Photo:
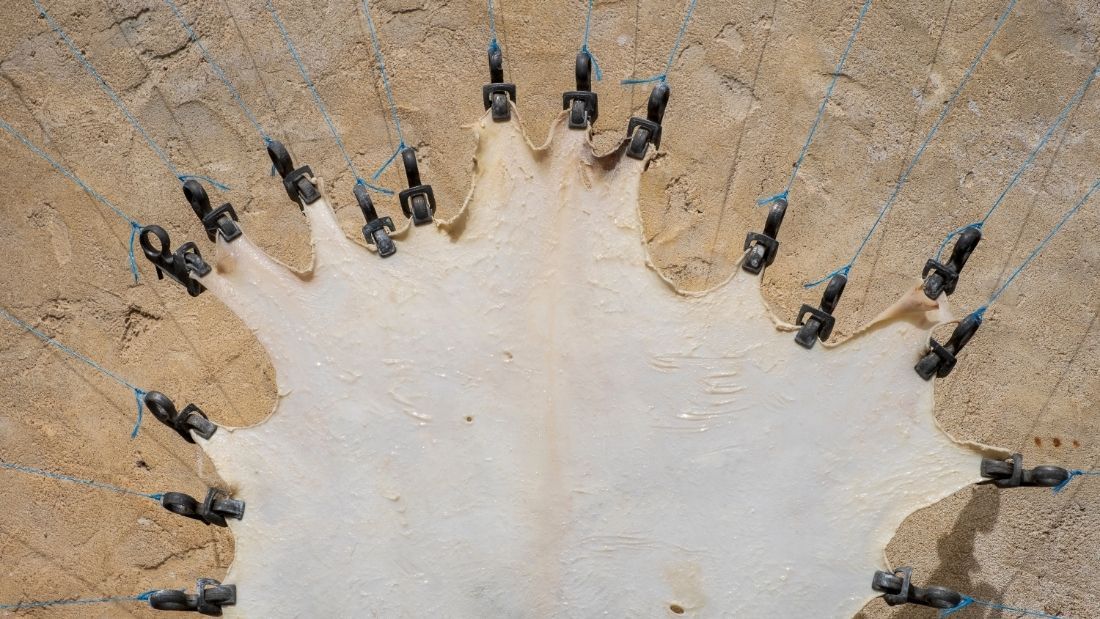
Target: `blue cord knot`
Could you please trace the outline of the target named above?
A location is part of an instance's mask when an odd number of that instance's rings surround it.
[[[133,388],[137,407],[137,414],[136,421],[131,434],[131,439],[135,438],[138,434],[143,418],[143,409],[144,411],[143,399],[147,392],[139,388]]]
[[[390,196],[394,195],[394,191],[392,190],[377,186],[368,182],[364,179],[360,177],[356,177],[356,185],[362,186],[369,190],[383,195]]]
[[[139,273],[135,255],[135,241],[141,229],[141,225],[136,220],[130,220],[129,222],[131,230],[129,240],[129,247],[128,251],[130,268],[133,276],[134,282],[138,284],[139,278]]]
[[[951,240],[969,229],[975,229],[981,231],[984,225],[984,221],[978,221],[959,227],[948,234],[941,243],[935,256],[935,260],[939,261],[946,247]]]
[[[767,197],[761,198],[756,201],[757,206],[766,206],[779,201],[788,201],[789,189],[784,189],[783,191]]]
[[[221,191],[229,191],[231,187],[207,176],[188,174],[182,174],[177,176],[177,179],[182,183],[189,179],[193,179],[205,181]]]
[[[950,608],[941,610],[939,617],[942,619],[951,615],[975,603],[974,599],[968,596],[963,596],[962,600],[956,605]]]
[[[621,81],[621,85],[633,85],[659,82],[663,83],[667,82],[667,74],[662,73],[660,74],[646,78],[635,78],[625,79]]]
[[[582,47],[580,51],[588,56],[593,66],[594,74],[596,81],[602,81],[602,72],[597,57],[590,49],[586,42]]]
[[[829,273],[820,279],[803,285],[805,289],[812,289],[832,279],[834,276],[839,275],[848,276],[852,267],[851,262]]]

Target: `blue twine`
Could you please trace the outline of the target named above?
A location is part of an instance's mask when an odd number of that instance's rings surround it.
[[[677,53],[679,49],[697,4],[697,0],[691,0],[687,10],[680,29],[669,55],[664,71],[654,76],[646,78],[633,78],[620,81],[622,85],[632,85],[657,82],[667,82],[668,73],[670,72]]]
[[[959,96],[970,80],[995,37],[1007,20],[1017,0],[1010,0],[977,54],[969,65],[955,89],[949,97],[940,113],[922,142],[918,147],[912,159],[899,177],[887,199],[880,209],[878,215],[850,260],[842,269],[850,270],[862,253],[877,229],[893,205],[912,172],[948,115],[955,105]],[[823,279],[806,285],[807,289],[819,285]]]
[[[960,230],[971,227],[981,229],[988,220],[1001,205],[1008,194],[1016,185],[1028,169],[1032,166],[1038,155],[1052,137],[1060,125],[1066,120],[1073,109],[1079,104],[1094,80],[1100,72],[1100,63],[1098,63],[1067,103],[1015,173],[993,204],[981,219],[960,229]],[[941,244],[935,258],[939,259],[954,233],[948,235]]]
[[[1065,489],[1075,478],[1082,476],[1100,476],[1100,471],[1088,471],[1077,469],[1069,471],[1067,478],[1057,485],[1052,488],[1054,493],[1058,493]]]
[[[146,493],[92,480],[87,480],[23,465],[0,461],[0,468],[11,470],[56,480],[70,482],[120,494],[144,497],[159,502],[163,497],[163,493]]]
[[[122,385],[132,390],[135,396],[137,408],[137,418],[131,434],[131,439],[137,436],[143,418],[143,398],[146,392],[113,372],[103,367],[94,361],[59,342],[11,314],[5,308],[0,308],[0,315],[9,321],[73,358],[82,362]]]
[[[279,16],[272,0],[266,0],[266,7],[280,31],[283,40],[312,96],[316,106],[324,119],[337,146],[345,161],[347,167],[355,177],[356,183],[378,193],[386,195],[393,195],[393,191],[373,185],[362,178],[346,149],[343,141],[314,83],[310,77],[302,59],[292,41],[284,23]]]
[[[47,162],[56,170],[68,178],[76,184],[91,197],[104,205],[129,224],[131,229],[129,243],[129,259],[130,267],[135,283],[138,281],[138,269],[134,251],[134,243],[142,225],[135,219],[127,214],[89,186],[72,172],[63,166],[51,157],[8,123],[0,117],[0,126],[11,135],[19,140],[29,149]]]
[[[861,9],[849,38],[833,72],[833,76],[828,85],[808,134],[793,168],[789,181],[783,190],[773,195],[758,200],[757,204],[762,206],[782,200],[786,201],[810,146],[813,141],[823,119],[829,101],[841,74],[847,58],[853,46],[866,14],[870,8],[873,0],[866,0]]]
[[[14,604],[0,604],[0,610],[17,610],[55,606],[86,605],[104,603],[110,603],[136,601],[148,601],[157,590],[150,590],[143,593],[131,596],[123,596],[96,598],[76,599],[60,599],[47,601],[27,602],[22,602]]]
[[[595,78],[598,81],[602,81],[602,72],[597,58],[588,45],[590,36],[591,22],[594,0],[589,0],[586,16],[584,36],[582,45],[580,51],[590,59],[594,70]]]
[[[491,52],[501,50],[497,36],[495,24],[495,19],[494,0],[488,0],[488,15],[490,34],[490,42],[488,46],[488,51]]]
[[[955,606],[950,608],[941,610],[939,616],[942,619],[960,611],[972,605],[976,605],[981,606],[995,610],[1007,611],[1029,616],[1051,619],[1060,619],[1062,615],[1051,615],[1038,611],[1029,610],[1021,608],[1003,605],[987,601],[977,600],[968,596],[964,596],[961,602]]]
[[[1097,179],[1088,190],[1071,209],[1066,212],[1061,219],[1050,231],[1046,236],[1032,251],[1028,256],[1010,275],[1000,287],[996,289],[987,302],[974,313],[981,315],[1000,297],[1005,290],[1038,255],[1042,250],[1062,228],[1068,220],[1082,208],[1100,187],[1100,179]]]
[[[372,176],[372,180],[376,180],[406,147],[406,143],[392,89],[389,83],[385,63],[377,33],[370,11],[367,0],[363,0],[363,10],[367,21],[373,49],[376,60],[390,108],[396,132],[399,139],[399,143],[390,157]]]
[[[103,92],[109,96],[134,129],[138,131],[148,145],[158,156],[173,175],[182,181],[193,176],[187,175],[182,175],[168,156],[153,139],[116,93],[99,73],[57,22],[51,16],[39,0],[32,0],[39,13],[58,37],[64,42],[75,59],[79,61],[87,73],[95,79]],[[228,186],[204,177],[194,177],[205,179],[222,191],[229,190]]]
[[[180,24],[187,32],[192,42],[196,45],[211,68],[227,88],[239,107],[254,127],[266,144],[270,144],[271,140],[251,110],[244,102],[240,94],[228,78],[220,66],[213,58],[192,27],[172,0],[162,0],[172,10]]]

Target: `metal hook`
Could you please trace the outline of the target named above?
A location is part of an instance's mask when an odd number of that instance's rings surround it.
[[[660,82],[653,88],[647,104],[647,118],[631,117],[628,126],[627,135],[630,140],[626,155],[634,159],[643,160],[650,144],[656,149],[660,147],[663,117],[670,95],[670,88],[666,82]]]
[[[957,356],[972,338],[982,323],[982,316],[978,313],[972,313],[962,320],[955,328],[946,344],[941,344],[934,339],[930,340],[930,349],[915,366],[915,371],[925,380],[930,380],[934,375],[943,378],[950,374],[957,362]]]
[[[988,458],[983,458],[980,466],[980,474],[985,480],[980,484],[992,484],[1000,488],[1031,487],[1057,487],[1069,479],[1070,473],[1067,469],[1051,465],[1042,465],[1029,469],[1023,468],[1022,455],[1017,453],[1007,460],[1000,460]]]
[[[502,52],[498,46],[488,50],[488,59],[490,71],[490,83],[483,86],[483,101],[485,109],[492,109],[492,117],[495,122],[502,122],[510,120],[510,111],[509,98],[514,103],[516,99],[516,88],[514,84],[504,82],[503,69],[503,59]]]
[[[155,391],[148,391],[143,398],[144,403],[159,421],[172,428],[186,441],[194,443],[192,432],[205,439],[210,439],[217,430],[217,426],[211,422],[200,408],[193,404],[188,404],[182,411],[178,411],[173,401],[162,393]]]
[[[804,303],[801,307],[796,322],[801,327],[795,337],[795,342],[807,349],[812,349],[819,338],[822,342],[828,339],[835,324],[835,318],[833,312],[841,297],[848,280],[846,275],[842,273],[836,273],[830,280],[823,294],[820,307],[814,307]]]
[[[963,230],[958,236],[947,264],[941,263],[935,259],[929,259],[923,269],[921,276],[925,278],[923,286],[924,293],[929,299],[936,300],[941,293],[948,295],[953,294],[961,272],[968,260],[982,238],[982,233],[980,227],[972,226]]]
[[[140,229],[139,239],[143,252],[147,259],[155,265],[158,279],[163,279],[166,275],[186,288],[191,297],[196,297],[206,289],[201,283],[191,277],[192,272],[201,277],[210,273],[211,268],[202,258],[197,246],[192,242],[183,243],[173,254],[171,249],[169,236],[164,229],[156,225],[149,225]],[[157,239],[159,247],[154,246],[150,238],[150,234]]]
[[[390,217],[379,217],[367,190],[363,185],[355,185],[353,192],[366,220],[366,224],[362,229],[366,242],[376,247],[379,255],[384,258],[393,255],[397,250],[395,244],[386,231],[395,232],[395,227]]]
[[[196,595],[189,595],[184,590],[170,589],[164,589],[156,591],[149,596],[149,603],[152,609],[170,611],[190,611],[209,616],[222,616],[222,606],[236,605],[236,585],[224,585],[213,579],[203,578],[197,580]]]
[[[174,492],[164,493],[161,499],[161,503],[164,508],[178,515],[201,521],[208,525],[227,527],[226,518],[242,519],[245,511],[245,503],[240,500],[229,498],[227,493],[216,488],[210,488],[204,500],[201,504],[194,498],[184,493]]]
[[[227,202],[216,209],[211,209],[208,194],[200,183],[195,179],[189,179],[183,183],[183,194],[200,220],[207,232],[208,237],[212,242],[216,240],[216,236],[219,232],[226,241],[232,241],[241,236],[242,232],[238,224],[238,217],[231,204]]]
[[[784,218],[788,202],[782,198],[778,198],[770,206],[763,233],[748,232],[743,249],[749,252],[742,264],[742,268],[746,271],[758,275],[766,267],[772,264],[778,252],[779,244],[777,238],[778,232]]]
[[[407,146],[401,153],[403,164],[409,187],[399,193],[399,199],[403,213],[412,219],[413,224],[418,226],[427,224],[432,222],[436,211],[436,200],[431,186],[421,182],[415,149]]]
[[[948,609],[957,607],[963,600],[962,594],[944,587],[934,586],[924,588],[911,585],[912,567],[902,567],[892,573],[879,570],[875,572],[872,582],[872,589],[883,594],[884,601],[890,606],[905,604],[912,604],[926,606],[939,609]]]
[[[575,68],[576,90],[563,93],[563,109],[569,110],[568,125],[571,129],[586,129],[598,119],[598,97],[596,93],[591,91],[591,85],[592,63],[590,55],[584,51],[580,51],[576,58]]]
[[[300,206],[311,204],[322,196],[313,180],[313,174],[310,166],[303,166],[294,170],[292,158],[283,144],[279,141],[271,140],[267,146],[267,151],[275,169],[283,179],[284,186],[291,201]]]

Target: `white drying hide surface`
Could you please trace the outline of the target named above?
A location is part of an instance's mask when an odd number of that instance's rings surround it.
[[[584,133],[555,125],[552,148],[533,149],[516,123],[482,122],[469,207],[455,221],[410,230],[395,256],[384,260],[344,237],[325,198],[305,207],[314,238],[315,265],[311,274],[297,275],[269,258],[245,237],[219,247],[218,269],[202,281],[252,328],[272,358],[281,395],[274,415],[254,428],[222,429],[204,446],[222,476],[249,505],[243,521],[231,523],[237,552],[227,580],[239,586],[239,602],[227,614],[250,617],[659,617],[676,613],[701,617],[849,617],[871,597],[871,573],[885,566],[883,549],[906,515],[978,480],[980,454],[943,434],[933,418],[933,389],[911,369],[941,310],[910,295],[885,318],[842,346],[805,351],[777,327],[761,295],[758,279],[742,272],[706,295],[679,294],[650,267],[637,212],[641,161],[595,157]]]

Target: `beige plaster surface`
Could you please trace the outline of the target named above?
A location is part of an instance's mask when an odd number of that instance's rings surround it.
[[[752,201],[782,188],[858,10],[858,2],[700,2],[670,76],[672,91],[661,152],[643,176],[641,212],[656,262],[679,286],[701,290],[727,278],[739,255],[746,230],[760,228],[764,214]],[[192,300],[176,285],[157,281],[150,265],[139,257],[142,280],[134,285],[126,262],[127,226],[7,135],[0,136],[4,199],[0,208],[0,305],[140,385],[204,407],[215,420],[242,426],[268,414],[275,396],[272,368],[251,332],[210,294]],[[779,316],[790,316],[821,293],[800,287],[846,261],[1004,6],[1003,2],[882,2],[870,11],[792,195],[779,258],[765,276],[765,292]],[[944,234],[984,211],[1097,60],[1100,7],[1091,1],[1020,2],[859,264],[838,311],[837,336],[852,333],[909,288]],[[1021,450],[1027,462],[1094,469],[1098,464],[1100,204],[1081,212],[991,311],[956,372],[937,386],[937,418],[954,437]],[[45,3],[182,170],[216,177],[234,188],[226,194],[254,241],[282,260],[304,267],[309,249],[305,219],[270,173],[262,142],[161,0],[55,0]],[[234,554],[228,533],[171,515],[152,503],[11,473],[0,473],[0,603],[190,587],[197,576],[221,577]],[[913,565],[920,581],[944,585],[996,602],[1075,617],[1100,617],[1100,536],[1097,532],[1100,484],[1084,479],[1064,491],[967,489],[908,518],[886,551],[894,565]],[[5,323],[0,331],[0,459],[144,490],[200,493],[218,477],[199,452],[149,417],[139,438],[128,439],[134,413],[132,394]],[[0,6],[0,115],[133,216],[213,251],[174,180],[44,23],[29,1]],[[475,144],[466,124],[480,117],[488,30],[483,2],[380,0],[371,4],[408,142],[421,150],[423,176],[435,187],[443,217],[455,213],[467,192]],[[209,0],[179,3],[264,126],[328,181],[337,215],[349,236],[357,239],[362,222],[345,168],[261,1]],[[1098,176],[1095,129],[1100,93],[1090,92],[992,220],[952,303],[963,310],[977,306]],[[362,174],[387,159],[396,144],[359,3],[306,0],[277,4]],[[535,141],[541,141],[572,83],[572,65],[583,31],[584,3],[498,0],[498,24],[508,79],[519,86],[519,114]],[[685,1],[597,2],[590,43],[604,70],[595,140],[607,146],[620,138],[631,113],[643,113],[648,87],[622,87],[617,80],[660,72],[679,24]],[[24,611],[26,617],[152,616],[139,604]],[[931,617],[930,610],[891,610],[874,601],[865,617]],[[404,180],[395,167],[380,182],[400,189]],[[397,216],[396,199],[381,199],[379,209]]]

